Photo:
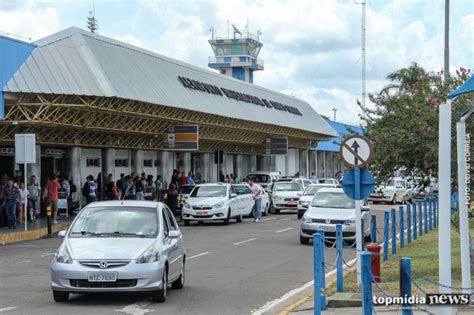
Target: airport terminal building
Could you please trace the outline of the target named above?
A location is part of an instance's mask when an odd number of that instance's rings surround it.
[[[328,139],[339,134],[305,101],[221,74],[194,66],[109,38],[72,27],[30,44],[7,37],[0,37],[1,94],[0,99],[0,173],[18,176],[23,173],[22,166],[14,163],[14,139],[16,133],[34,133],[36,137],[36,163],[28,166],[27,174],[39,175],[42,183],[52,174],[72,174],[76,185],[80,185],[86,176],[112,173],[115,179],[122,173],[143,172],[154,175],[161,174],[165,180],[170,178],[172,170],[193,171],[197,181],[217,181],[218,170],[214,158],[214,150],[224,150],[224,160],[221,167],[223,174],[236,174],[241,177],[254,170],[276,170],[289,176],[299,171],[303,176],[315,171],[312,154],[319,139]],[[165,136],[170,126],[197,125],[199,129],[199,146],[197,150],[175,150],[165,147]],[[265,138],[288,137],[288,155],[265,156]]]

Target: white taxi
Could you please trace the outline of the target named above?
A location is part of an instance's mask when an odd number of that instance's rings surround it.
[[[189,226],[191,221],[223,221],[225,225],[229,224],[230,219],[236,219],[237,222],[242,222],[243,216],[248,215],[252,210],[254,202],[251,193],[243,193],[237,194],[235,189],[231,184],[223,183],[211,183],[209,184],[200,184],[193,188],[182,209],[182,218],[186,226]]]

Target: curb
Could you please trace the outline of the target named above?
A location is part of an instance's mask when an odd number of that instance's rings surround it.
[[[0,245],[4,245],[23,241],[34,240],[39,239],[49,234],[48,233],[47,227],[42,228],[24,232],[19,232],[0,234]],[[56,233],[62,230],[67,229],[72,222],[65,222],[61,223],[52,225],[52,233]]]

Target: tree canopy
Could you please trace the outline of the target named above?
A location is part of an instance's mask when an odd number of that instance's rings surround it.
[[[443,103],[450,92],[464,83],[470,76],[470,71],[463,68],[456,70],[455,75],[451,75],[448,81],[444,83],[442,71],[437,73],[428,72],[416,63],[412,63],[408,68],[404,68],[387,75],[389,82],[379,93],[369,95],[370,101],[376,105],[372,108],[364,107],[359,103],[363,113],[361,117],[366,124],[364,131],[369,138],[374,142],[374,154],[371,168],[379,182],[394,176],[397,170],[403,170],[410,176],[414,178],[427,179],[429,175],[436,176],[438,169],[438,138],[439,104]],[[455,124],[459,119],[461,113],[474,103],[474,92],[457,98],[453,103],[452,126],[452,156],[453,176],[456,176],[456,135]],[[467,121],[467,132],[474,135],[474,123]]]

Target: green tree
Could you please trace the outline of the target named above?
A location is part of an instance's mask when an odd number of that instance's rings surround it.
[[[374,157],[370,166],[379,182],[394,176],[395,172],[402,169],[410,176],[425,179],[430,175],[436,176],[438,169],[438,134],[439,104],[444,102],[449,92],[458,87],[470,77],[470,71],[463,68],[458,69],[447,82],[442,81],[443,72],[434,73],[426,71],[416,63],[412,63],[408,68],[401,69],[388,75],[387,79],[391,81],[378,93],[369,95],[370,101],[376,105],[372,108],[365,108],[359,103],[363,113],[361,117],[366,123],[364,130],[366,134],[374,143]],[[452,127],[453,178],[456,174],[456,138],[455,123],[460,119],[460,114],[474,102],[474,94],[467,94],[456,99],[453,104]],[[467,125],[468,131],[474,136],[474,125],[471,120]]]

